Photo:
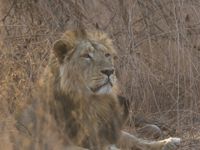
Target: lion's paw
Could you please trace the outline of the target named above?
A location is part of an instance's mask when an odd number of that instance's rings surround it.
[[[111,147],[110,145],[108,150],[121,150],[119,149],[114,145],[111,145]]]
[[[181,140],[180,138],[167,138],[169,139],[165,139],[166,143],[162,149],[163,150],[175,150],[180,146]]]

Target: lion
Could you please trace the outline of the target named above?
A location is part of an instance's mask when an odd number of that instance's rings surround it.
[[[49,113],[54,119],[58,128],[61,129],[65,136],[64,141],[66,150],[113,150],[137,147],[143,150],[172,150],[177,148],[180,143],[180,138],[170,138],[159,141],[149,141],[141,139],[122,130],[125,121],[128,114],[127,107],[123,99],[119,96],[116,72],[114,63],[116,58],[118,57],[113,45],[112,40],[108,37],[106,33],[99,31],[94,31],[83,29],[78,30],[70,30],[65,32],[54,44],[49,63],[39,83],[39,91],[46,104],[49,106]]]

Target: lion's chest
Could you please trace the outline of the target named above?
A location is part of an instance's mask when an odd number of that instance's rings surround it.
[[[115,111],[111,112],[110,113],[108,117],[103,119],[101,117],[96,123],[92,122],[89,124],[87,124],[87,127],[88,133],[83,141],[83,146],[92,149],[102,149],[101,147],[103,146],[117,143],[117,141],[119,137],[119,131],[120,133],[122,123],[121,122],[121,117],[119,113],[120,112],[113,112]],[[88,121],[89,122],[92,120]]]
[[[66,120],[66,129],[68,136],[72,139],[74,143],[81,146],[92,149],[97,149],[95,150],[101,149],[101,146],[109,145],[110,144],[114,144],[117,142],[119,134],[122,124],[122,116],[121,111],[118,104],[115,100],[111,101],[110,99],[109,103],[105,103],[106,99],[105,101],[101,101],[100,103],[91,103],[78,108],[75,107],[69,111],[65,112],[68,113]]]

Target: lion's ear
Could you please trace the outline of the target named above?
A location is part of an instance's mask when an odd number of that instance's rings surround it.
[[[62,39],[59,40],[58,40],[54,43],[53,47],[53,50],[55,54],[55,55],[58,59],[59,63],[61,63],[62,64],[64,59],[66,55],[71,49],[71,48],[70,44],[66,41]]]

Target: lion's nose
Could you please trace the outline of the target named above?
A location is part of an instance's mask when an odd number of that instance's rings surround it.
[[[114,69],[104,69],[106,70],[101,70],[101,74],[102,73],[108,76],[112,75],[114,73]]]

